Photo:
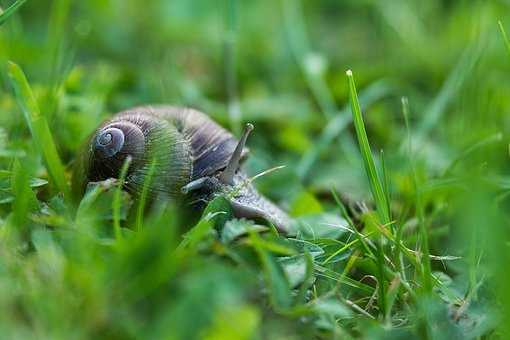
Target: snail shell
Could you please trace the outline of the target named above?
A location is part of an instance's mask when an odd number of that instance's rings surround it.
[[[127,188],[135,192],[140,190],[149,169],[151,161],[155,160],[155,167],[152,194],[163,193],[173,197],[179,196],[182,186],[198,178],[212,175],[221,169],[225,168],[237,144],[236,138],[201,112],[192,109],[167,106],[156,107],[148,106],[134,108],[120,113],[100,126],[89,140],[85,154],[79,161],[74,170],[84,170],[83,174],[76,174],[73,178],[73,190],[78,193],[83,193],[87,183],[118,177],[122,166],[127,156],[131,156],[132,161],[127,176]],[[243,158],[249,150],[243,149]]]
[[[143,106],[121,112],[101,125],[90,138],[76,164],[73,173],[73,194],[81,197],[88,183],[119,177],[121,169],[127,157],[132,157],[126,177],[125,187],[129,192],[140,193],[152,165],[155,169],[152,174],[149,193],[152,197],[165,196],[178,199],[183,197],[183,188],[191,183],[197,183],[204,179],[212,179],[203,195],[209,199],[217,192],[225,192],[245,180],[245,175],[238,170],[239,162],[231,162],[235,154],[241,161],[246,158],[248,151],[244,146],[247,132],[240,143],[234,136],[203,113],[193,109],[167,106]],[[271,222],[282,231],[286,231],[288,226],[288,216],[271,202],[262,196],[248,183],[230,200],[236,217],[262,218]],[[224,179],[226,172],[231,172],[229,181]]]

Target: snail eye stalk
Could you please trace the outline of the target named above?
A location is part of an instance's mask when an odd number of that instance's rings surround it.
[[[224,171],[220,175],[219,180],[225,184],[234,185],[234,177],[235,173],[239,167],[239,164],[242,157],[242,152],[245,146],[248,137],[251,132],[254,128],[253,124],[247,123],[242,135]]]
[[[115,156],[124,146],[125,137],[123,131],[117,128],[106,128],[98,133],[95,144],[95,148],[102,156],[106,158]]]

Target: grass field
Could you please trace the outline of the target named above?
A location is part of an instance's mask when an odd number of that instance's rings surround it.
[[[510,164],[509,160],[510,100],[510,4],[509,0],[370,0],[146,1],[124,0],[0,0],[0,131],[0,338],[13,339],[194,339],[411,339],[506,339],[510,337]],[[88,135],[107,117],[131,106],[160,103],[188,106],[204,111],[239,137],[246,121],[256,126],[248,142],[251,154],[244,167],[250,177],[281,165],[286,166],[257,178],[254,186],[293,216],[298,234],[287,238],[252,221],[233,219],[228,203],[220,198],[212,202],[195,225],[191,225],[174,202],[157,202],[133,220],[140,203],[118,188],[93,187],[78,203],[71,199],[69,184],[74,160]]]

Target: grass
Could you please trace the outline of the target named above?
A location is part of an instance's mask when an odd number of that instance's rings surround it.
[[[124,162],[121,169],[119,177],[119,183],[117,184],[112,203],[113,219],[113,227],[115,234],[115,238],[119,241],[122,237],[121,225],[120,221],[121,217],[121,200],[123,188],[131,161],[131,157],[129,155]]]
[[[68,199],[70,192],[66,179],[63,166],[57,151],[52,135],[45,117],[41,115],[39,108],[25,76],[21,68],[13,62],[9,62],[7,66],[9,75],[17,100],[32,134],[34,142],[39,148],[44,157],[49,173],[59,191]]]
[[[149,169],[148,174],[144,181],[143,188],[142,186],[142,191],[138,200],[138,203],[136,213],[135,230],[140,231],[143,226],[143,222],[144,214],[146,206],[148,193],[154,174],[156,167],[156,161],[154,158],[151,162]]]
[[[374,223],[382,224],[383,228],[391,224],[388,197],[385,193],[383,182],[380,178],[374,161],[365,128],[352,71],[348,70],[346,73],[349,84],[350,98],[352,114],[357,137],[365,168],[376,207],[378,215],[378,220]],[[384,253],[383,235],[381,235],[377,248],[377,263],[378,269],[377,282],[379,294],[378,299],[380,311],[384,316],[386,305],[386,282],[384,270],[385,262]]]
[[[6,22],[8,18],[18,10],[26,1],[27,0],[18,0],[13,3],[4,11],[2,10],[0,13],[0,25],[1,25]]]
[[[424,208],[423,196],[417,175],[412,152],[413,148],[409,124],[409,104],[407,98],[402,98],[402,111],[404,116],[406,128],[408,136],[407,141],[409,149],[409,159],[412,176],[413,185],[416,199],[416,210],[420,232],[421,243],[420,248],[423,256],[419,259],[422,263],[423,287],[424,292],[428,294],[431,293],[432,287],[430,257],[430,253],[427,227],[425,223]]]
[[[0,16],[0,252],[0,332],[7,338],[208,339],[282,339],[507,338],[510,331],[510,277],[505,270],[509,259],[508,209],[510,188],[508,153],[510,70],[506,29],[509,5],[499,2],[397,1],[391,4],[371,2],[228,1],[220,7],[205,1],[101,2],[52,1],[0,1],[5,10]],[[257,127],[248,141],[251,153],[244,167],[256,187],[292,214],[297,234],[286,238],[261,221],[235,219],[227,200],[220,196],[190,217],[173,201],[155,201],[147,194],[157,168],[152,161],[138,201],[121,189],[128,165],[124,164],[121,179],[92,185],[78,203],[70,202],[69,178],[81,145],[102,120],[125,108],[150,103],[196,106],[238,135],[243,124],[251,122]]]

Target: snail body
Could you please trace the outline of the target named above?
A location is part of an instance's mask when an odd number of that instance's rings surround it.
[[[259,218],[269,221],[282,232],[288,232],[290,219],[280,208],[257,192],[239,166],[249,153],[245,145],[246,139],[253,126],[248,125],[240,141],[225,129],[216,123],[203,113],[192,109],[168,106],[147,106],[135,108],[118,113],[111,119],[100,125],[89,140],[84,150],[77,161],[73,173],[73,193],[78,196],[83,194],[89,182],[96,182],[119,177],[122,166],[129,156],[130,161],[124,185],[125,189],[135,194],[141,192],[147,176],[151,171],[151,179],[148,193],[153,199],[161,196],[179,200],[192,198],[207,202],[219,194],[228,197],[236,217]]]

